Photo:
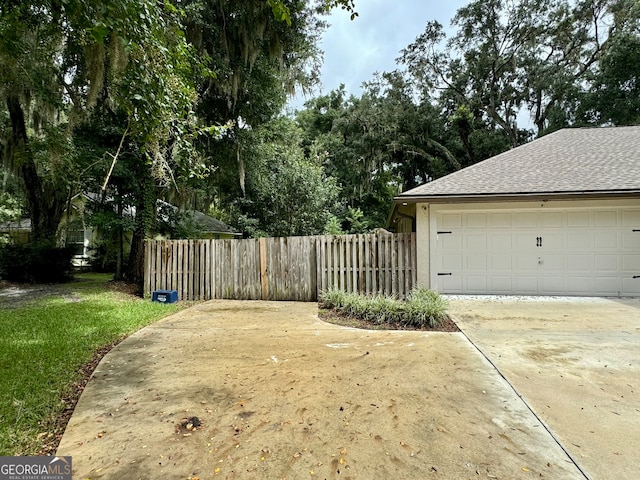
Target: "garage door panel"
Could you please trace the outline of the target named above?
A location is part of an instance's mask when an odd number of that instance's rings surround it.
[[[463,256],[459,254],[444,254],[440,256],[442,257],[441,265],[441,269],[445,271],[440,273],[447,273],[453,271],[460,271],[462,268],[462,260]]]
[[[624,277],[622,280],[622,294],[627,295],[640,296],[640,278]]]
[[[564,286],[565,280],[562,276],[550,276],[548,277],[542,277],[539,282],[540,288],[540,293],[545,294],[552,294],[555,292],[564,292],[565,290]]]
[[[488,213],[487,218],[488,228],[505,228],[512,229],[512,213]]]
[[[513,292],[513,288],[512,277],[509,275],[494,275],[489,278],[490,291],[498,294],[508,294]]]
[[[463,292],[462,279],[460,275],[453,276],[452,274],[448,276],[438,276],[437,279],[438,285],[438,289],[443,292]]]
[[[544,228],[563,228],[565,221],[564,216],[564,212],[541,212],[541,226]]]
[[[596,276],[594,279],[594,293],[599,295],[603,295],[616,296],[622,293],[619,284],[619,278],[617,277]]]
[[[489,255],[489,268],[494,271],[512,271],[512,258],[510,255],[506,255],[502,254],[503,255]]]
[[[569,254],[566,258],[566,269],[569,271],[592,271],[594,268],[594,256],[589,254],[576,254],[578,255]]]
[[[622,255],[622,271],[629,272],[640,275],[640,253],[638,254],[630,254]]]
[[[586,211],[580,211],[576,212],[567,212],[567,226],[571,228],[584,227],[589,227],[591,223],[591,216],[590,212]]]
[[[640,229],[640,208],[596,208],[548,209],[513,211],[489,211],[436,212],[437,229],[441,231],[451,230],[451,235],[437,235],[435,263],[440,267],[436,272],[453,274],[445,277],[438,277],[435,281],[441,291],[455,293],[478,293],[576,295],[640,295],[640,279],[633,279],[633,275],[640,275],[640,232],[633,232]]]
[[[481,271],[486,272],[488,266],[487,263],[487,255],[465,255],[464,260],[464,265],[467,270],[472,271]]]
[[[462,244],[463,238],[459,233],[455,234],[442,234],[438,235],[438,245],[441,250],[446,252],[451,251],[460,252],[462,248]]]
[[[462,227],[462,214],[458,213],[444,213],[439,220],[438,224],[439,228],[446,229],[458,229]]]
[[[495,252],[509,252],[513,249],[513,244],[512,235],[509,233],[502,234],[488,234],[487,245],[487,250]]]
[[[515,287],[515,291],[524,294],[534,294],[538,293],[538,276],[516,276],[514,280]]]
[[[537,236],[535,232],[527,232],[525,233],[515,232],[512,237],[513,247],[514,252],[531,252],[532,248],[536,248],[536,238]]]
[[[593,292],[594,283],[592,277],[580,276],[566,276],[565,279],[565,293],[573,295],[587,295]]]
[[[597,231],[593,233],[594,239],[594,248],[599,249],[616,250],[618,246],[618,233],[614,230],[609,230],[605,231]]]
[[[471,234],[465,235],[463,243],[464,243],[466,251],[471,252],[485,252],[487,248],[487,239],[486,234],[482,233],[473,233]]]
[[[538,212],[513,212],[513,224],[515,228],[538,228]]]
[[[640,232],[628,231],[630,232],[623,232],[622,237],[622,246],[623,250],[640,250]]]
[[[464,277],[465,287],[465,291],[468,291],[472,293],[483,293],[487,291],[487,277],[484,275],[476,276],[472,275],[468,275]]]
[[[564,232],[557,232],[551,233],[545,232],[541,237],[542,250],[545,252],[551,252],[566,251],[566,236]]]
[[[640,229],[640,210],[629,210],[622,212],[622,225],[625,227],[629,227],[633,228]]]
[[[539,257],[538,263],[541,270],[552,272],[556,272],[561,273],[567,270],[566,263],[566,255],[554,255],[546,254]]]
[[[620,269],[619,261],[619,255],[611,254],[608,255],[604,254],[595,254],[594,257],[594,262],[595,270],[601,272],[614,272]]]
[[[618,223],[618,215],[616,210],[609,211],[594,211],[594,227],[617,227]]]
[[[593,236],[591,232],[583,229],[580,229],[576,231],[571,231],[567,232],[567,250],[572,251],[590,250],[593,248],[593,244],[592,240]]]
[[[464,224],[466,228],[474,229],[477,228],[486,229],[487,225],[487,218],[485,213],[473,213],[471,214],[466,214],[464,217]]]
[[[537,272],[539,265],[538,255],[533,255],[517,254],[512,257],[512,261],[515,271],[532,271]]]

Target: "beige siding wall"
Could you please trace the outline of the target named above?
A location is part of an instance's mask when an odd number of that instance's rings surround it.
[[[418,203],[416,206],[416,232],[417,244],[416,248],[417,258],[417,284],[419,287],[430,288],[430,210],[430,205],[425,203]]]

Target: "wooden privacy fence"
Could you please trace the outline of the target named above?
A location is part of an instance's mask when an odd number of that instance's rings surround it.
[[[352,292],[406,296],[415,285],[416,273],[416,241],[414,233],[406,234],[385,234],[291,237],[235,240],[154,240],[146,241],[144,294],[148,295],[155,290],[176,290],[181,300],[231,299],[316,301],[320,291],[335,287]]]

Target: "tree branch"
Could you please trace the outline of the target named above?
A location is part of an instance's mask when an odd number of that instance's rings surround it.
[[[103,192],[106,191],[106,188],[116,163],[124,142],[124,140],[128,132],[128,125],[123,134],[119,145],[115,155],[112,155],[113,159],[108,173],[106,177],[103,185],[101,189]]]

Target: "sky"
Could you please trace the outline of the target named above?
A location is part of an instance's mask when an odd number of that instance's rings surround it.
[[[324,52],[324,62],[321,72],[322,87],[312,96],[329,93],[343,83],[348,93],[360,95],[362,83],[371,79],[375,72],[391,71],[397,68],[395,61],[402,49],[411,43],[423,32],[428,21],[437,19],[447,30],[450,26],[450,22],[458,9],[468,3],[468,0],[355,0],[356,10],[359,16],[351,22],[348,12],[335,8],[327,20],[330,25],[324,34],[320,47]],[[302,109],[305,99],[300,93],[289,104],[289,108]]]

